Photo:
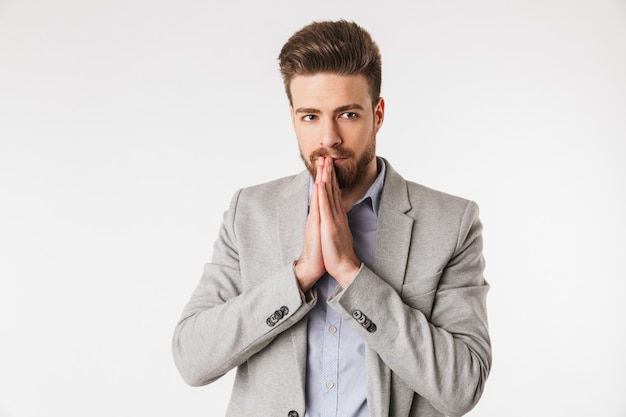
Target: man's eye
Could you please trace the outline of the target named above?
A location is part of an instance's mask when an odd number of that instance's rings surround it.
[[[303,117],[302,120],[307,121],[312,121],[316,119],[316,116],[314,115],[307,115]]]
[[[342,116],[340,117],[348,119],[353,119],[357,117],[357,114],[353,112],[346,112],[340,115]]]

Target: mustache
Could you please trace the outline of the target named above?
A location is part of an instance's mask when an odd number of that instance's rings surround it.
[[[321,148],[316,150],[310,154],[310,161],[313,165],[319,157],[343,158],[348,158],[353,156],[353,153],[339,148],[333,149],[332,152],[325,148]]]

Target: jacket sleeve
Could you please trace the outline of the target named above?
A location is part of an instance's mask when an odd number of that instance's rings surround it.
[[[229,209],[224,215],[223,223],[214,246],[212,262],[205,265],[201,279],[184,310],[173,335],[172,346],[174,361],[185,382],[194,387],[210,383],[244,362],[268,345],[274,338],[304,317],[315,301],[314,294],[308,294],[310,299],[306,301],[297,284],[291,264],[272,270],[257,272],[266,276],[254,279],[255,285],[244,286],[242,282],[237,236],[235,230],[239,192],[233,198]]]
[[[478,207],[472,202],[468,202],[461,220],[455,249],[447,264],[440,273],[437,287],[433,294],[424,295],[432,309],[427,313],[406,304],[396,290],[370,269],[363,267],[353,282],[346,288],[333,295],[328,303],[362,335],[367,345],[375,351],[389,368],[405,382],[416,393],[423,397],[442,413],[451,416],[459,416],[468,412],[479,400],[491,366],[491,349],[487,322],[486,297],[489,286],[483,277],[484,263],[482,253],[482,228],[478,215]]]

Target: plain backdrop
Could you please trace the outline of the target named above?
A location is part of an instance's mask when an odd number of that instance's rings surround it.
[[[386,121],[378,137],[378,151],[407,179],[479,202],[484,227],[486,276],[492,287],[488,298],[494,362],[482,401],[469,415],[485,417],[516,416],[626,416],[626,272],[626,2],[617,0],[329,1],[318,2],[178,0],[0,0],[0,417],[224,416],[234,373],[206,387],[186,387],[172,363],[170,342],[173,329],[211,254],[223,213],[236,189],[302,170],[276,60],[280,47],[292,33],[311,21],[343,18],[356,21],[370,31],[382,50]]]

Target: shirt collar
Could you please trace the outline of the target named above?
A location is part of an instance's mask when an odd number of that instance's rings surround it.
[[[368,199],[371,201],[371,206],[373,211],[376,216],[378,215],[379,206],[383,188],[386,171],[386,167],[385,163],[383,159],[377,156],[377,165],[380,170],[375,180],[369,188],[363,197],[354,203],[352,207],[354,207],[360,204]],[[314,181],[311,175],[309,185],[309,202],[311,197]]]

